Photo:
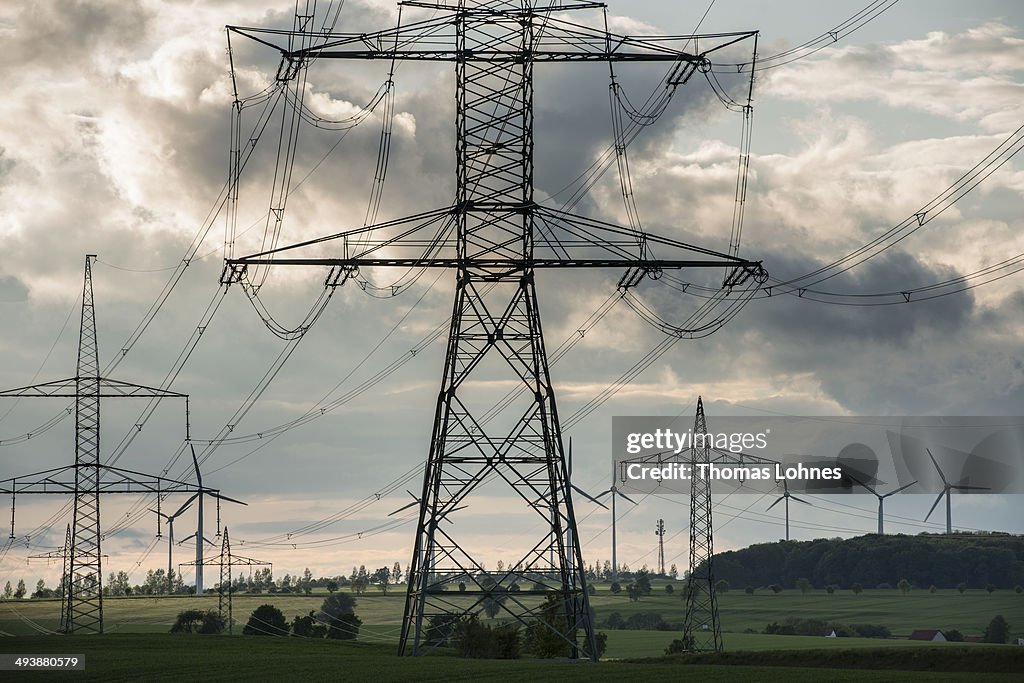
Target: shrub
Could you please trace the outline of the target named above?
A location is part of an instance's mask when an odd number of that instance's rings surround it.
[[[464,582],[460,582],[458,585],[458,589],[460,592],[464,592],[467,590],[467,586]]]
[[[213,634],[221,633],[226,628],[226,620],[215,610],[204,611],[196,609],[191,609],[180,612],[170,630],[171,633],[190,633]]]
[[[607,646],[607,633],[599,632],[594,634],[595,645],[597,650],[596,655],[596,659],[600,659],[606,650]],[[584,655],[589,658],[591,657],[589,642],[585,642],[583,647]]]
[[[621,591],[621,585],[617,582],[613,582],[610,587],[611,592],[616,595],[620,593]]]
[[[891,632],[887,627],[882,625],[862,624],[855,624],[850,627],[859,637],[870,638],[887,638],[891,637]]]
[[[317,623],[314,610],[311,610],[307,616],[296,616],[292,623],[292,634],[297,637],[314,638],[324,638],[327,632],[327,626]]]
[[[671,584],[666,584],[665,587],[665,592],[670,595],[674,593],[674,586]]]
[[[863,592],[863,586],[859,583],[854,583],[851,587],[852,592],[853,592],[858,595]]]
[[[777,584],[771,584],[773,585],[769,586],[770,590],[775,594],[779,594],[783,591],[783,587],[781,585]]]
[[[986,585],[986,591],[990,594],[994,593],[996,590],[996,585],[990,583]]]
[[[460,656],[468,658],[513,659],[520,657],[522,643],[518,626],[507,624],[493,626],[481,623],[475,614],[459,620],[453,624],[452,637],[456,650]]]
[[[747,595],[753,595],[755,592],[755,588],[752,586],[747,586],[744,590]]]
[[[255,609],[251,614],[249,619],[242,631],[243,635],[286,636],[289,632],[288,622],[282,612],[272,604],[263,604]]]
[[[620,613],[616,611],[610,614],[606,621],[607,628],[618,630],[626,628],[626,622]]]
[[[1010,627],[1005,618],[1001,615],[997,615],[990,622],[984,633],[983,642],[988,643],[1002,644],[1007,642],[1009,638]]]
[[[956,586],[956,588],[960,594],[964,594],[965,590],[966,592],[967,587],[966,583],[962,582]]]
[[[963,642],[964,638],[963,634],[959,630],[955,629],[950,629],[942,632],[948,642]]]
[[[932,594],[936,594],[938,589],[937,588],[933,583],[929,588],[929,593]]]
[[[1023,587],[1019,584],[1015,586],[1014,590],[1016,594],[1020,594],[1024,593],[1024,587]]]
[[[674,639],[665,651],[666,655],[687,653],[693,650],[694,640],[692,636],[687,636],[683,639]]]
[[[728,581],[722,579],[717,581],[715,585],[715,589],[716,593],[720,594],[728,592],[730,587]]]
[[[424,640],[426,645],[438,647],[445,647],[449,645],[459,618],[458,616],[449,614],[435,615],[428,618],[428,622],[424,634]]]

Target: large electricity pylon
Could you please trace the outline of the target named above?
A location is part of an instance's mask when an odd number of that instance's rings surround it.
[[[12,538],[14,534],[13,501],[18,494],[61,494],[74,496],[73,519],[70,530],[70,548],[65,555],[67,566],[62,611],[62,629],[69,633],[79,631],[103,633],[103,607],[101,559],[100,495],[114,493],[151,493],[160,496],[203,491],[202,486],[104,465],[100,461],[100,398],[117,398],[186,399],[186,438],[188,438],[188,396],[183,394],[107,378],[100,375],[91,264],[96,255],[86,255],[76,377],[0,392],[0,397],[62,397],[75,399],[75,465],[0,480],[0,493],[12,494]],[[73,480],[59,478],[73,474]]]
[[[605,8],[601,3],[568,0],[534,4],[533,0],[461,0],[446,3],[415,0],[400,5],[434,10],[433,18],[374,33],[344,34],[228,27],[229,31],[277,48],[282,56],[277,79],[294,79],[310,62],[324,60],[453,61],[456,75],[456,200],[452,206],[226,261],[222,281],[246,283],[248,266],[315,265],[332,267],[327,284],[343,284],[363,267],[448,268],[456,271],[455,301],[424,478],[399,653],[415,655],[447,640],[455,621],[496,601],[506,617],[550,631],[564,641],[566,657],[597,657],[562,439],[540,319],[535,274],[543,268],[613,268],[625,271],[619,287],[627,288],[666,269],[715,267],[726,269],[725,290],[765,276],[759,263],[539,205],[534,200],[534,64],[546,62],[662,62],[674,65],[667,83],[675,88],[709,65],[708,53],[756,35],[752,32],[692,38],[700,51],[686,52],[691,36],[673,39],[622,36],[564,19],[563,12]],[[461,525],[442,526],[483,483],[503,480],[547,528],[516,563],[496,574],[486,573],[480,556],[459,535]],[[490,405],[478,387],[491,379],[512,380],[526,389],[525,399],[514,406],[515,418],[498,425],[480,419]],[[465,592],[446,590],[461,581],[469,585]],[[336,247],[336,256],[324,257],[323,248]],[[533,588],[509,593],[512,583]],[[559,616],[552,620],[550,604],[556,604]]]
[[[713,570],[713,532],[711,486],[710,477],[697,476],[699,464],[711,463],[711,445],[705,440],[701,447],[690,448],[690,463],[691,471],[689,571],[686,586],[683,643],[690,652],[719,651],[723,648]],[[693,436],[708,434],[702,398],[698,399]]]

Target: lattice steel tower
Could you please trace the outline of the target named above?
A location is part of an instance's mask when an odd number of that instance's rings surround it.
[[[456,199],[450,207],[226,261],[223,281],[245,283],[248,266],[317,265],[333,267],[327,285],[343,284],[361,267],[442,267],[456,270],[456,290],[443,375],[435,408],[399,650],[403,654],[418,654],[446,639],[453,620],[498,601],[501,616],[549,629],[564,641],[566,657],[595,657],[594,636],[562,438],[540,318],[535,273],[540,268],[614,268],[626,272],[619,286],[627,288],[664,269],[711,267],[728,269],[727,288],[764,275],[759,263],[539,205],[534,201],[534,64],[540,62],[662,62],[674,64],[668,83],[675,88],[699,69],[711,66],[706,53],[753,36],[753,32],[699,38],[701,53],[686,52],[691,38],[655,39],[621,36],[563,19],[559,13],[583,9],[604,9],[603,3],[571,2],[534,4],[533,0],[460,0],[448,3],[414,1],[401,5],[437,10],[434,18],[371,34],[330,34],[229,27],[229,31],[269,44],[281,38],[279,78],[292,79],[309,63],[325,59],[454,61],[456,80]],[[547,528],[520,559],[501,572],[486,573],[480,555],[460,536],[459,512],[485,482],[504,481]],[[519,401],[498,420],[483,419],[492,404],[478,386],[490,380],[512,380],[523,392]],[[327,240],[340,247],[335,257],[323,256]],[[461,582],[468,584],[466,591],[446,590]],[[552,602],[561,616],[550,619]]]
[[[697,476],[699,463],[711,463],[711,446],[705,440],[700,447],[691,447],[690,454],[691,479],[689,571],[686,585],[685,608],[683,631],[683,642],[687,650],[695,652],[719,651],[723,648],[712,562],[713,558],[713,535],[711,487],[711,478]],[[693,435],[707,434],[707,427],[702,400],[699,396],[697,406]]]

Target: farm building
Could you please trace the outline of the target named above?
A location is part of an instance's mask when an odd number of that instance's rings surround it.
[[[945,642],[946,638],[940,630],[922,629],[914,630],[910,636],[910,640],[941,642]]]

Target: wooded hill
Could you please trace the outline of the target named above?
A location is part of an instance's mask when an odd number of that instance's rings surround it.
[[[875,588],[882,584],[896,585],[901,579],[906,579],[916,587],[954,588],[963,582],[969,588],[986,588],[989,584],[1004,590],[1024,583],[1024,536],[1003,534],[978,533],[949,535],[923,534],[914,536],[873,534],[847,539],[819,539],[811,541],[783,541],[753,545],[744,549],[716,554],[714,560],[714,578],[726,580],[732,588],[761,587],[778,584],[786,588],[794,588],[798,579],[805,578],[818,588],[834,585],[845,589],[859,583],[863,588]]]

